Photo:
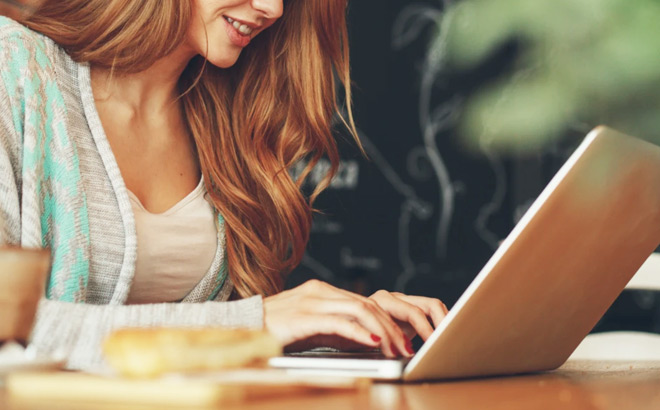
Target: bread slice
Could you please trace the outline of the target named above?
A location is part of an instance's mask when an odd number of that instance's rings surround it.
[[[190,373],[265,364],[269,358],[282,354],[282,344],[268,332],[260,330],[213,328],[192,329],[188,328],[153,328],[149,329],[121,329],[111,334],[104,343],[105,360],[121,375],[129,377],[155,377],[165,373],[178,372]]]

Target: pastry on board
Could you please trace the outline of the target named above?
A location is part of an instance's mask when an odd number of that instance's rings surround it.
[[[129,377],[156,377],[163,374],[180,372],[189,373],[209,371],[233,368],[264,365],[269,358],[282,354],[282,344],[268,332],[260,330],[217,328],[128,328],[115,331],[106,340],[103,347],[106,360],[110,366],[120,374]]]

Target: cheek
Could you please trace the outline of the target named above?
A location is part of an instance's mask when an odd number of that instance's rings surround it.
[[[217,20],[205,25],[200,23],[191,27],[190,37],[193,43],[192,46],[195,52],[201,55],[207,59],[209,63],[221,68],[227,68],[235,64],[242,50],[230,44],[226,30],[224,21]]]

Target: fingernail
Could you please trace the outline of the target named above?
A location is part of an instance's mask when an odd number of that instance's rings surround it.
[[[378,336],[374,334],[371,334],[371,339],[375,342],[379,342],[381,341],[381,337]]]
[[[390,348],[393,354],[398,355],[400,354],[399,350],[398,350],[393,343],[392,345],[391,343]]]

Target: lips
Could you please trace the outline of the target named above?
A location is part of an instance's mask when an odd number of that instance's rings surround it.
[[[224,16],[224,18],[226,31],[231,42],[234,45],[242,48],[247,46],[250,42],[251,38],[254,28],[247,25],[232,18]]]

